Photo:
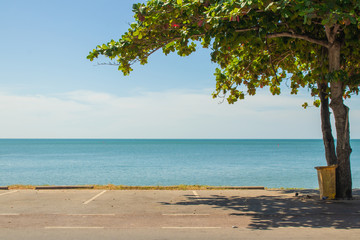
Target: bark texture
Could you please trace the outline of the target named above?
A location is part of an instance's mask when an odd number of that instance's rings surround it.
[[[336,147],[337,161],[338,167],[336,173],[336,197],[340,199],[348,199],[352,198],[352,184],[350,164],[350,155],[352,151],[350,144],[349,115],[349,108],[343,104],[343,96],[344,88],[343,83],[339,80],[334,79],[330,84],[331,90],[331,100],[330,107],[332,108],[335,120],[335,124],[337,137],[337,143]],[[329,46],[329,71],[333,72],[340,69],[340,43],[334,42],[330,48]]]
[[[334,138],[333,138],[330,119],[329,102],[329,97],[326,91],[328,87],[328,83],[319,83],[318,85],[319,91],[319,95],[321,103],[320,109],[321,115],[321,125],[322,129],[323,141],[325,149],[325,155],[328,167],[329,166],[338,164],[337,163],[337,159],[336,155]]]

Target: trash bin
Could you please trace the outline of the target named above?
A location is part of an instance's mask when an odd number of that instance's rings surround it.
[[[317,169],[318,179],[320,191],[320,199],[335,199],[336,193],[336,171],[337,165],[334,165],[330,166],[319,166],[314,168]]]

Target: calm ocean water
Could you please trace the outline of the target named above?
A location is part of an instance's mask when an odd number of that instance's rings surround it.
[[[326,165],[324,155],[323,144],[321,140],[77,140],[44,140],[17,140],[0,139],[0,186],[16,184],[49,185],[100,184],[133,185],[166,185],[189,184],[241,186],[249,186],[313,188],[318,188],[316,171],[313,167]],[[351,157],[353,180],[353,188],[360,188],[360,140],[352,140],[353,153]]]

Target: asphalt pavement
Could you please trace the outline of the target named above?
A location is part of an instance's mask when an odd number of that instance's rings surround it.
[[[354,190],[355,200],[324,201],[319,199],[318,191],[312,190],[168,190],[0,190],[0,240],[25,239],[88,239],[233,239],[317,239],[321,238],[332,239],[359,239],[360,229],[360,191]]]

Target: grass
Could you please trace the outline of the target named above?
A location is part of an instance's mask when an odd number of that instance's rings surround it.
[[[285,191],[292,190],[307,190],[304,188],[287,188],[281,187],[279,188],[267,188],[267,190],[285,190],[283,191],[287,190]]]
[[[35,186],[31,185],[25,185],[15,184],[17,185],[12,185],[8,186],[8,189],[11,190],[15,189],[19,190],[34,189],[35,189]]]
[[[209,188],[209,186],[201,185],[185,185],[165,186],[135,186],[117,185],[109,184],[107,185],[95,185],[94,188],[95,189],[118,190],[205,190]]]

